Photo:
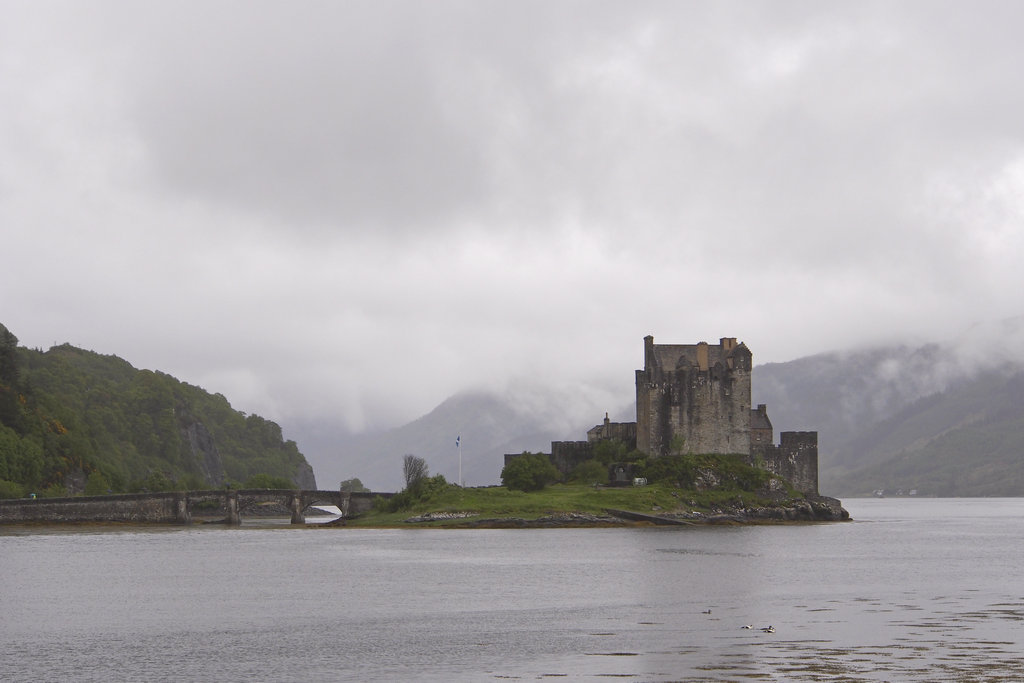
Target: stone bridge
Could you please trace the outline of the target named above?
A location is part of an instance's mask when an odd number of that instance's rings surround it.
[[[212,490],[126,494],[100,496],[34,499],[0,500],[0,524],[31,522],[117,522],[191,524],[193,516],[224,517],[221,521],[230,525],[239,525],[243,515],[264,504],[278,504],[290,511],[292,524],[304,524],[304,512],[312,505],[335,505],[341,510],[343,519],[369,511],[376,497],[391,497],[391,493],[256,489]]]

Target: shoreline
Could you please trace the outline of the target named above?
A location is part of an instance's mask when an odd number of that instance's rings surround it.
[[[648,513],[607,508],[603,514],[585,513],[573,511],[557,512],[533,518],[510,516],[482,518],[474,512],[432,512],[416,515],[399,521],[376,524],[371,522],[350,527],[348,523],[360,518],[339,518],[330,522],[310,525],[320,527],[375,528],[417,528],[452,529],[485,528],[503,529],[512,528],[586,528],[672,526],[741,526],[822,523],[852,521],[838,499],[820,496],[781,506],[739,508],[720,507],[704,512],[691,510],[683,512],[655,511]]]

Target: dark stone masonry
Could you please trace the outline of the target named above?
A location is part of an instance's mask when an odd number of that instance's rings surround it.
[[[818,496],[818,436],[816,431],[781,431],[779,444],[774,444],[774,429],[764,404],[751,406],[752,352],[735,338],[721,338],[718,344],[655,344],[652,335],[644,338],[644,368],[636,371],[636,422],[612,423],[608,418],[588,431],[586,441],[552,441],[550,458],[561,473],[567,474],[578,464],[593,457],[594,446],[601,441],[615,439],[652,457],[659,457],[674,453],[744,454],[751,465],[762,467],[788,481],[796,489],[809,496]],[[505,455],[506,464],[517,455]]]

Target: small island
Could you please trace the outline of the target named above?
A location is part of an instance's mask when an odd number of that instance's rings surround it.
[[[587,432],[587,441],[552,441],[550,453],[505,454],[501,487],[464,488],[450,484],[442,476],[428,477],[425,461],[408,455],[403,465],[407,488],[391,497],[377,499],[372,510],[344,522],[356,526],[525,527],[782,523],[849,520],[849,515],[838,500],[818,493],[818,436],[816,431],[783,431],[777,446],[766,405],[751,406],[752,354],[745,344],[727,336],[717,343],[655,345],[653,335],[644,338],[644,369],[636,371],[636,422],[614,423],[607,417]]]
[[[376,498],[372,510],[336,521],[348,527],[532,528],[723,524],[766,524],[845,521],[850,517],[837,499],[820,496],[808,496],[790,489],[783,480],[724,456],[680,456],[682,468],[692,464],[694,477],[683,481],[657,481],[641,485],[615,486],[575,482],[549,484],[538,490],[525,491],[502,486],[463,488],[446,482],[442,476],[422,478],[395,496]]]

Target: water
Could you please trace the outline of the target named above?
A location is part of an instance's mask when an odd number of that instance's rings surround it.
[[[0,675],[5,681],[116,680],[252,681],[590,679],[751,681],[1024,681],[1024,587],[1016,574],[1024,564],[1023,499],[873,499],[845,501],[856,522],[798,526],[529,530],[378,530],[290,528],[287,524],[246,521],[242,529],[142,527],[0,528]]]

